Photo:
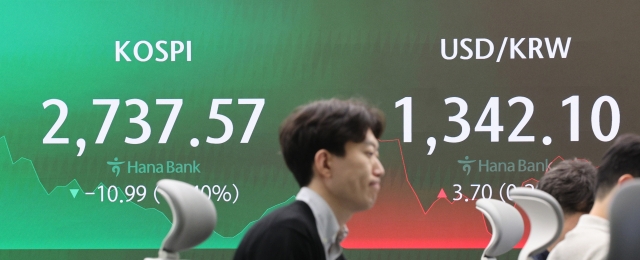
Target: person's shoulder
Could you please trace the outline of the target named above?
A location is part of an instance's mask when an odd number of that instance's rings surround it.
[[[303,202],[297,201],[275,210],[265,216],[253,225],[245,235],[237,249],[234,259],[268,259],[266,257],[273,259],[317,259],[313,256],[323,256],[323,248],[319,238],[315,224],[315,219],[309,207]]]
[[[315,219],[311,210],[307,204],[301,201],[295,201],[295,202],[277,209],[268,214],[256,222],[249,230],[245,236],[247,240],[256,237],[264,239],[270,237],[276,239],[283,239],[283,236],[290,236],[292,232],[297,233],[297,236],[312,237],[315,226]]]
[[[600,257],[606,256],[608,249],[609,236],[604,232],[600,232],[592,227],[578,224],[578,226],[566,234],[565,239],[558,243],[556,247],[549,254],[548,260],[577,259],[604,259]]]
[[[608,243],[609,237],[608,225],[608,221],[599,217],[589,215],[585,213],[580,219],[578,223],[575,228],[567,233],[564,240],[572,243],[565,243],[568,244],[577,244],[577,246],[581,246],[585,244],[591,245],[598,244],[604,241],[604,242]]]
[[[304,225],[307,226],[315,226],[315,219],[312,212],[310,208],[305,202],[299,201],[295,201],[290,204],[277,209],[267,215],[258,221],[256,225],[260,224],[260,225],[276,227],[288,227]]]
[[[565,239],[558,243],[549,253],[547,260],[557,260],[570,259],[566,257],[572,254],[569,251],[568,247],[569,247],[567,244],[566,237]]]
[[[591,243],[580,244],[576,244],[562,243],[566,241],[561,241],[550,253],[547,260],[562,260],[566,259],[585,260],[603,260],[607,258],[608,252],[608,243],[604,243],[598,240],[596,240]]]

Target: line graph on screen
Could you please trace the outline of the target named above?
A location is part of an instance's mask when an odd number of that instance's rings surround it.
[[[170,217],[153,208],[145,208],[133,203],[101,203],[94,197],[84,195],[85,191],[75,179],[48,192],[44,187],[31,160],[24,158],[13,161],[5,136],[0,138],[0,202],[7,210],[0,214],[0,228],[4,233],[16,235],[0,237],[0,249],[152,249],[158,247],[171,226]],[[396,249],[425,248],[440,249],[485,248],[491,236],[490,228],[481,213],[475,209],[475,200],[467,199],[451,201],[442,188],[435,199],[426,209],[420,200],[407,175],[401,143],[397,139],[380,141],[389,144],[396,144],[404,170],[388,171],[374,207],[362,213],[358,213],[348,222],[349,236],[342,243],[343,247],[351,249]],[[216,233],[197,248],[216,249],[234,249],[256,220],[246,224],[240,233],[226,237]],[[278,204],[266,207],[262,216],[295,200],[294,196]],[[521,184],[536,183],[536,179],[530,179]],[[517,247],[521,247],[525,241],[521,241]]]
[[[480,211],[475,208],[475,201],[463,195],[464,199],[451,201],[442,188],[437,197],[426,209],[409,179],[401,144],[399,139],[379,140],[385,143],[396,143],[402,162],[402,169],[398,171],[388,171],[379,194],[377,202],[371,210],[355,214],[348,224],[349,230],[349,236],[341,243],[345,248],[356,249],[470,249],[486,248],[491,238],[490,226]],[[526,242],[529,232],[528,217],[516,206],[522,214],[525,221],[525,232],[521,241],[515,247],[520,249]],[[531,178],[523,182],[522,186],[530,184],[536,187],[538,180]],[[547,169],[557,161],[564,160],[560,155],[548,164]]]

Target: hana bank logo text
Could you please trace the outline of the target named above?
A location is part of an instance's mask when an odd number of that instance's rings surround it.
[[[468,175],[474,170],[479,173],[488,172],[488,173],[501,172],[545,172],[549,163],[548,158],[543,161],[528,161],[524,159],[519,159],[516,161],[502,161],[480,160],[475,160],[469,159],[469,156],[465,156],[464,160],[460,160],[456,161],[462,166],[462,171]]]
[[[164,174],[197,173],[201,173],[200,168],[200,163],[197,163],[195,159],[190,163],[179,163],[172,161],[167,161],[163,163],[144,163],[136,161],[119,161],[118,157],[114,157],[113,161],[108,161],[107,164],[110,168],[111,172],[118,176],[120,175],[121,171],[125,171],[129,174]]]

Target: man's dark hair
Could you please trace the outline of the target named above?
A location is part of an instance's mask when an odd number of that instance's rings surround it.
[[[299,107],[289,116],[285,119],[280,128],[279,135],[282,152],[287,166],[293,173],[300,187],[306,186],[310,183],[313,174],[312,170],[315,154],[323,148],[338,156],[345,156],[345,144],[349,141],[358,143],[364,141],[367,130],[371,129],[375,137],[379,138],[384,130],[385,120],[383,113],[379,110],[368,105],[362,101],[351,99],[347,100],[332,99],[316,101]]]
[[[546,192],[553,196],[559,203],[565,215],[576,213],[589,213],[594,203],[596,184],[596,169],[589,161],[577,159],[571,160],[564,160],[549,170],[541,179],[538,184],[538,189]]]
[[[597,177],[597,198],[600,199],[605,198],[617,183],[619,178],[625,174],[630,174],[634,177],[640,177],[640,136],[632,134],[625,134],[618,137],[603,157],[603,161],[598,170]]]

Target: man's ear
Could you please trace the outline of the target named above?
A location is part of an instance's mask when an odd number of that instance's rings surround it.
[[[324,149],[319,149],[316,153],[314,157],[314,162],[313,166],[314,172],[320,175],[320,177],[327,178],[331,177],[331,171],[330,162],[332,155],[328,150]]]
[[[634,179],[633,175],[626,173],[628,174],[624,174],[618,179],[618,183],[616,184],[620,185],[626,182]]]

